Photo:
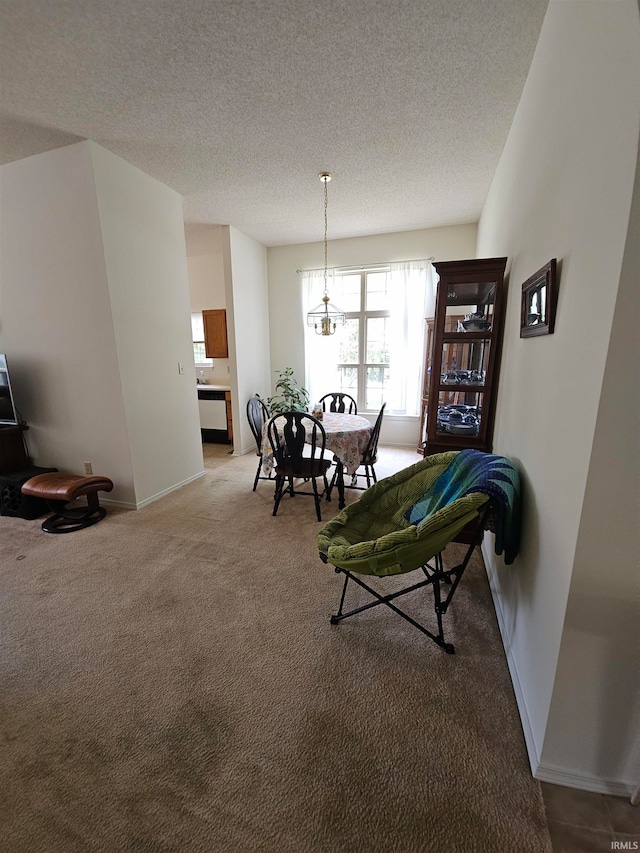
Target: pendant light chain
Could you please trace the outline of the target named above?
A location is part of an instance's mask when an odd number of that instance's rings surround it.
[[[324,185],[324,294],[321,304],[307,314],[307,324],[314,327],[315,333],[324,336],[329,336],[335,333],[338,324],[344,325],[346,321],[346,315],[338,308],[330,303],[328,291],[328,194],[327,183],[332,177],[331,172],[322,172],[317,175]]]
[[[325,177],[324,182],[324,294],[328,296],[328,290],[327,281],[328,277],[327,266],[328,262],[327,245],[327,224],[328,218],[327,214],[328,206],[328,181]]]

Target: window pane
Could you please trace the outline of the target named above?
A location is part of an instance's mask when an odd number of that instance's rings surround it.
[[[201,312],[195,312],[191,314],[192,338],[193,341],[204,341],[204,326]]]
[[[388,381],[389,373],[389,368],[381,366],[377,367],[370,366],[366,370],[365,407],[367,411],[376,411],[380,409],[384,400],[386,385]]]
[[[337,329],[336,336],[338,339],[338,363],[345,363],[358,364],[359,360],[359,319],[347,319],[344,326]]]
[[[206,358],[205,351],[205,346],[204,342],[194,342],[193,346],[194,350],[194,360],[196,364],[208,363],[211,360]]]
[[[344,312],[359,312],[361,309],[361,274],[350,274],[335,277],[335,293],[328,291],[332,302]]]
[[[366,277],[366,311],[383,310],[388,310],[390,307],[387,286],[388,288],[388,274],[385,272],[377,272],[373,273],[368,273]]]
[[[367,323],[366,362],[371,363],[389,364],[389,348],[387,338],[387,328],[388,318],[382,317],[380,318],[368,318]]]
[[[348,393],[356,399],[357,399],[358,380],[358,371],[357,367],[352,367],[342,366],[339,368],[340,374],[339,390]]]

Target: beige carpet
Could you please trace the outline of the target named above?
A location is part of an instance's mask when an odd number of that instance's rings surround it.
[[[435,851],[551,851],[540,787],[530,774],[518,715],[481,558],[475,557],[446,616],[446,632],[458,652],[452,657],[386,608],[376,608],[334,627],[328,623],[339,597],[341,579],[317,558],[315,535],[318,529],[311,498],[284,499],[277,518],[272,518],[272,486],[262,481],[252,494],[255,456],[230,459],[201,480],[136,513],[113,510],[95,527],[62,536],[43,534],[39,522],[0,517],[1,639],[0,846],[12,853],[52,851],[282,851],[296,853]],[[326,520],[338,507],[324,504]]]

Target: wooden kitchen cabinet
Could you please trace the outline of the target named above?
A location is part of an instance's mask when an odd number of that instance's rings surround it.
[[[506,257],[433,263],[439,276],[434,317],[426,317],[426,354],[420,435],[423,455],[469,448],[491,453],[505,312],[506,292],[504,277]]]
[[[228,344],[226,318],[226,309],[202,310],[204,330],[205,348],[205,354],[207,358],[228,358]]]

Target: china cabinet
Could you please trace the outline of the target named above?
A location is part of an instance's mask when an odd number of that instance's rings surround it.
[[[473,448],[491,453],[505,310],[506,294],[504,279],[506,257],[433,263],[439,277],[433,315],[426,318],[426,339],[423,393],[419,450],[426,456],[444,451]]]

